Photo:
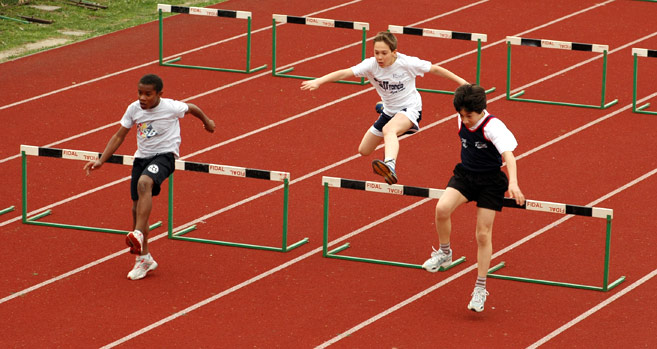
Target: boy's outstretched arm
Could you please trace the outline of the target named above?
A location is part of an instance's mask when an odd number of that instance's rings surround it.
[[[118,131],[111,137],[104,151],[99,159],[90,161],[85,164],[83,168],[87,173],[88,176],[91,171],[99,168],[110,158],[123,142],[125,138],[129,131],[129,129],[122,126],[120,126]]]
[[[204,125],[204,127],[208,132],[213,133],[215,129],[215,124],[213,120],[207,117],[203,111],[197,106],[191,103],[187,103],[188,107],[188,109],[187,113],[191,114],[202,121]]]
[[[449,79],[455,82],[460,86],[468,83],[467,81],[455,74],[450,71],[435,64],[433,64],[429,72],[438,76]]]
[[[509,177],[509,181],[508,190],[511,198],[515,198],[516,203],[519,205],[524,205],[525,198],[518,185],[516,161],[515,157],[511,151],[506,151],[501,154],[506,164],[507,169]]]
[[[346,79],[355,76],[351,68],[346,68],[348,69],[344,69],[332,72],[321,77],[313,80],[307,80],[302,82],[301,86],[301,90],[310,90],[310,91],[318,89],[321,85],[327,82],[334,82],[340,80]]]

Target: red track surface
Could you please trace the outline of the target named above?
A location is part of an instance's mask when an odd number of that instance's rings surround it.
[[[271,17],[273,13],[370,22],[368,37],[392,24],[488,34],[482,57],[482,85],[498,88],[489,97],[489,110],[500,117],[516,135],[520,185],[528,199],[614,208],[610,281],[626,275],[626,281],[608,293],[490,279],[485,313],[475,314],[466,309],[475,277],[474,209],[469,204],[453,216],[452,247],[468,261],[448,272],[432,274],[419,270],[322,258],[322,175],[379,181],[368,165],[382,150],[370,157],[354,157],[359,140],[374,119],[375,92],[370,88],[331,83],[312,93],[300,91],[298,79],[275,78],[265,71],[247,75],[157,66],[157,22],[0,64],[0,117],[6,130],[0,144],[0,208],[21,205],[19,144],[102,151],[128,103],[135,99],[136,80],[149,71],[163,76],[166,96],[198,104],[218,123],[217,133],[208,135],[196,120],[183,120],[182,154],[197,154],[187,160],[291,172],[289,243],[308,237],[311,242],[287,254],[167,240],[161,227],[153,231],[152,253],[161,266],[141,282],[124,279],[133,263],[121,236],[20,224],[20,210],[0,216],[0,241],[5,248],[0,260],[0,347],[97,347],[102,346],[307,348],[329,343],[343,348],[526,347],[552,333],[544,347],[655,347],[657,310],[654,299],[657,241],[653,235],[654,201],[651,194],[657,192],[654,117],[632,113],[632,47],[657,49],[657,33],[651,25],[657,5],[638,1],[555,1],[415,1],[412,7],[400,1],[273,1],[235,0],[220,7],[254,12],[252,66],[271,65]],[[620,102],[606,111],[505,101],[506,45],[500,42],[506,35],[610,45],[606,99]],[[492,260],[508,262],[500,273],[601,286],[605,228],[601,220],[573,217],[513,248],[514,244],[564,217],[508,208],[496,218],[494,250],[510,249]],[[271,182],[176,172],[175,227],[203,219],[192,236],[275,246],[280,245],[282,191],[250,200],[220,214],[203,217],[277,186]],[[386,219],[419,199],[335,189],[331,190],[330,244],[351,232],[349,255],[422,263],[437,240],[433,225],[433,202],[422,203],[409,211]],[[29,157],[28,166],[29,212],[53,205],[49,221],[124,229],[131,225],[127,180],[96,191],[97,187],[128,176],[128,167],[108,164],[87,178],[79,161]],[[601,59],[573,68],[596,54],[514,46],[512,89],[529,84],[525,97],[591,104],[599,104]],[[399,172],[401,184],[443,189],[458,158],[458,143],[450,96],[424,94],[423,132],[401,141]],[[359,32],[287,24],[278,28],[278,68],[294,62],[296,74],[317,76],[359,61],[359,44],[332,54],[327,52],[360,40]],[[178,15],[165,20],[165,55],[172,55],[245,33],[245,22]],[[400,51],[437,62],[467,78],[474,79],[475,55],[450,59],[475,47],[470,43],[400,36]],[[244,68],[244,37],[185,54],[182,63]],[[657,61],[640,60],[639,99],[654,93]],[[155,202],[152,219],[166,221],[166,191]],[[421,87],[453,88],[430,76],[418,82]],[[132,154],[136,146],[131,136],[117,153]],[[593,309],[594,313],[561,329],[566,324]]]

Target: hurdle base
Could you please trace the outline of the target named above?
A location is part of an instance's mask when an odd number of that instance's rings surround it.
[[[279,77],[292,78],[306,80],[313,80],[318,78],[314,77],[286,74],[287,73],[293,71],[295,67],[291,67],[277,72],[272,69],[272,75],[275,77]],[[346,80],[339,80],[334,83],[339,83],[357,85],[362,86],[368,84],[370,80],[366,80],[363,78],[361,78],[360,81]]]
[[[635,113],[651,115],[657,115],[657,112],[651,111],[645,111],[644,109],[648,108],[650,105],[650,103],[647,103],[639,107],[634,106],[633,108],[633,112]]]
[[[493,278],[516,281],[539,284],[572,288],[599,291],[605,292],[610,290],[614,288],[624,281],[625,281],[625,276],[621,276],[620,278],[613,282],[607,285],[603,285],[602,287],[596,286],[577,284],[544,280],[528,278],[513,276],[494,274],[494,272],[506,266],[504,261],[489,269],[487,276]]]
[[[113,229],[107,228],[93,227],[60,223],[51,222],[47,222],[37,221],[39,219],[52,214],[52,210],[47,210],[41,213],[23,220],[23,224],[29,224],[34,225],[60,228],[99,232],[127,235],[131,231]],[[163,222],[159,221],[150,226],[148,230],[152,230],[161,226]]]
[[[420,88],[415,88],[420,92],[424,92],[433,93],[444,94],[453,95],[456,93],[453,91],[442,90],[432,89]],[[485,91],[486,94],[488,94],[495,91],[497,87],[493,87]]]
[[[599,105],[592,105],[572,103],[551,101],[543,100],[532,99],[518,98],[519,96],[524,95],[525,91],[523,90],[512,94],[507,93],[506,99],[511,101],[515,101],[535,103],[553,105],[566,106],[587,108],[598,109],[606,109],[618,103],[618,98],[608,103]]]
[[[346,244],[325,253],[323,257],[338,259],[370,263],[376,264],[396,266],[417,269],[423,269],[422,265],[416,264],[407,263],[384,260],[375,259],[359,257],[343,255],[336,254],[350,247],[350,243],[346,243]],[[453,263],[446,267],[442,267],[437,271],[446,271],[462,263],[466,260],[464,256],[452,262]]]
[[[0,215],[13,211],[14,211],[15,207],[16,206],[11,206],[2,210],[0,210]]]
[[[275,247],[251,244],[231,242],[218,240],[187,237],[181,236],[197,229],[195,224],[192,226],[169,234],[169,239],[176,240],[202,243],[226,246],[235,247],[247,248],[261,250],[281,252],[287,252],[309,242],[309,238],[305,238],[289,246],[284,245],[281,247]]]
[[[160,61],[160,65],[170,67],[185,68],[194,69],[216,71],[224,72],[241,73],[248,74],[256,72],[264,69],[268,66],[266,64],[256,68],[243,70],[237,69],[224,68],[220,68],[201,66],[188,65],[178,64],[174,64],[172,63],[180,61],[183,57],[178,57],[171,60],[165,61]]]

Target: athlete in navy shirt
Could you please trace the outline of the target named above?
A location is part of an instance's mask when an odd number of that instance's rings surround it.
[[[451,223],[451,215],[458,206],[471,201],[477,201],[477,223],[476,228],[478,276],[468,309],[478,312],[483,311],[486,298],[486,277],[490,264],[492,253],[492,228],[496,212],[502,210],[504,195],[507,189],[518,205],[523,205],[525,199],[518,185],[516,162],[513,152],[517,145],[516,139],[503,122],[486,111],[486,94],[482,87],[475,85],[462,85],[455,91],[454,106],[458,113],[459,135],[461,142],[461,163],[457,164],[445,191],[437,203],[435,214],[436,228],[441,248],[433,251],[431,257],[423,264],[423,268],[431,272],[436,272],[442,267],[448,267],[452,262],[452,251],[450,245]],[[501,169],[503,159],[506,163],[508,177]]]

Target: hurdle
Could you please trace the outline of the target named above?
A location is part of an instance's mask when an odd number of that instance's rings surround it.
[[[422,269],[422,265],[409,263],[341,255],[337,254],[351,246],[347,243],[328,252],[329,195],[329,187],[352,189],[389,194],[420,197],[438,199],[443,194],[444,190],[406,186],[397,184],[389,185],[384,183],[322,176],[322,182],[324,189],[323,254],[324,257],[338,259],[378,264],[396,266],[417,269]],[[447,267],[440,267],[439,271],[446,271],[464,262],[466,257],[460,257]]]
[[[481,50],[481,43],[487,41],[487,35],[485,34],[461,32],[454,31],[423,28],[410,27],[394,25],[388,25],[388,31],[394,34],[402,34],[426,37],[432,37],[446,39],[453,39],[458,40],[473,41],[477,42],[477,53],[476,76],[475,84],[480,85]],[[453,95],[454,91],[439,90],[435,89],[417,88],[418,91]],[[495,87],[485,91],[488,93],[495,91]]]
[[[130,231],[123,230],[77,225],[39,221],[39,219],[52,214],[52,210],[49,209],[30,217],[27,216],[27,204],[28,200],[27,183],[27,156],[32,156],[56,158],[76,160],[84,160],[88,161],[97,159],[103,154],[99,153],[67,149],[62,149],[32,146],[28,145],[20,145],[22,168],[22,223],[26,224],[51,227],[89,231],[118,234],[127,235]],[[134,157],[118,155],[114,155],[106,162],[110,163],[131,165]],[[148,228],[152,230],[161,226],[162,222],[158,221]]]
[[[606,82],[607,59],[608,51],[608,45],[580,43],[540,39],[533,39],[511,36],[507,36],[506,40],[507,44],[507,72],[506,99],[513,101],[520,101],[553,105],[567,106],[588,108],[601,109],[605,109],[617,103],[617,99],[605,104]],[[550,48],[566,50],[578,51],[599,52],[603,54],[602,84],[601,97],[601,101],[600,105],[593,105],[572,103],[532,99],[517,98],[525,93],[524,90],[511,94],[511,45],[529,46],[543,48]]]
[[[361,60],[364,60],[366,55],[366,36],[369,29],[369,23],[328,19],[309,17],[301,17],[277,14],[273,14],[272,19],[272,75],[278,77],[283,77],[310,80],[317,78],[315,77],[287,74],[294,70],[294,66],[277,72],[277,23],[283,24],[288,23],[333,28],[339,28],[361,30],[362,34]],[[360,81],[342,80],[335,81],[339,83],[360,85],[364,85],[368,83],[363,76]]]
[[[213,174],[257,179],[283,182],[284,197],[283,210],[282,244],[281,248],[268,246],[197,238],[188,237],[182,236],[196,229],[196,225],[191,226],[173,233],[173,173],[169,179],[169,203],[168,236],[170,239],[204,243],[227,246],[282,252],[287,252],[304,244],[310,240],[307,237],[289,246],[287,245],[289,184],[290,174],[287,172],[271,171],[231,166],[213,164],[190,162],[176,161],[176,169],[179,170],[199,172]]]
[[[266,68],[266,64],[251,70],[251,34],[252,16],[251,12],[245,11],[241,11],[225,10],[208,8],[190,7],[162,4],[158,4],[157,8],[159,17],[159,64],[163,66],[196,69],[227,72],[242,73],[251,73],[259,71]],[[215,17],[219,17],[243,19],[247,19],[247,36],[246,59],[246,66],[245,70],[190,65],[174,64],[182,59],[181,56],[165,62],[163,56],[163,12],[196,15]]]
[[[488,276],[494,278],[574,288],[601,291],[611,290],[625,280],[625,275],[609,284],[610,246],[613,209],[573,205],[543,201],[531,200],[525,200],[525,204],[521,206],[516,204],[515,199],[509,198],[504,198],[503,205],[505,207],[568,215],[574,215],[606,219],[606,229],[603,283],[602,287],[520,277],[494,274],[498,270],[504,267],[507,263],[503,262],[488,270]],[[324,188],[324,240],[323,251],[324,257],[343,259],[357,261],[417,268],[422,268],[419,265],[370,259],[357,257],[336,255],[337,253],[349,247],[349,243],[327,252],[329,215],[328,211],[329,197],[329,187],[361,190],[389,194],[415,196],[435,199],[439,199],[445,193],[443,189],[424,188],[400,185],[390,185],[383,183],[323,176],[322,181]],[[448,269],[466,260],[464,256],[451,264]]]
[[[308,237],[292,245],[287,245],[288,188],[290,175],[286,172],[270,171],[230,166],[175,160],[175,170],[197,172],[278,181],[284,182],[283,227],[282,248],[206,239],[202,239],[182,236],[196,229],[196,224],[177,232],[173,232],[173,173],[169,177],[168,216],[168,238],[174,240],[180,240],[254,249],[285,252],[289,251],[308,242]],[[23,211],[23,223],[54,227],[124,234],[125,235],[128,231],[37,221],[39,219],[50,214],[50,209],[27,219],[27,174],[26,157],[29,155],[88,161],[98,159],[103,153],[76,150],[51,148],[21,145],[21,150],[23,165],[22,171]],[[113,155],[106,163],[132,165],[135,157],[124,155]],[[158,221],[149,228],[153,229],[159,227],[162,223]]]
[[[638,57],[650,57],[657,58],[657,50],[653,50],[640,48],[632,48],[632,54],[634,59],[633,72],[633,98],[632,109],[634,113],[646,114],[653,115],[657,115],[657,112],[643,110],[650,106],[650,103],[647,103],[642,106],[637,107],[637,88],[638,66]]]

